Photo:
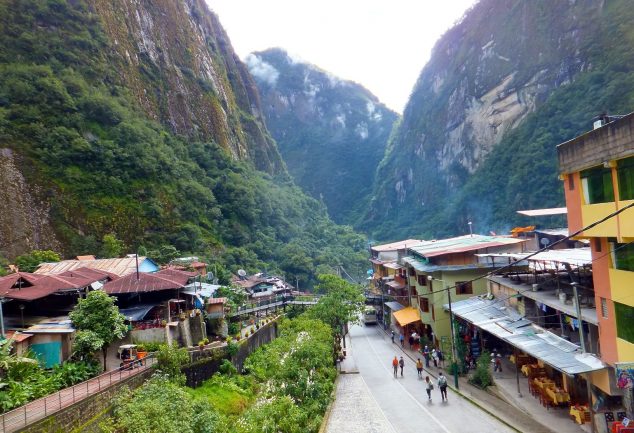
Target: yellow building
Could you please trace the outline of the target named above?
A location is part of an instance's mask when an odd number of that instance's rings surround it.
[[[634,113],[617,119],[605,116],[595,123],[595,129],[558,146],[560,174],[563,183],[568,211],[568,225],[571,233],[579,232],[577,238],[590,239],[593,263],[593,276],[599,327],[599,353],[602,360],[613,367],[618,366],[622,363],[634,363]],[[610,395],[615,392],[615,373],[611,368],[593,377],[593,383]],[[629,412],[632,413],[631,388],[629,394]]]
[[[408,255],[400,261],[403,265],[412,297],[412,305],[419,309],[421,320],[424,325],[424,331],[434,345],[440,345],[444,352],[449,353],[450,322],[448,314],[442,306],[448,303],[448,295],[450,294],[452,302],[487,293],[487,281],[481,277],[491,270],[491,264],[486,260],[480,259],[476,254],[522,252],[525,239],[497,236],[466,235],[458,237],[433,241],[426,241],[408,248]]]

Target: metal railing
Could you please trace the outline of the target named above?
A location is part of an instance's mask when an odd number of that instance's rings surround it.
[[[114,370],[109,371],[93,378],[38,399],[0,415],[0,424],[3,433],[14,432],[57,412],[71,405],[106,389],[111,386],[148,369],[156,363],[156,359],[152,353],[145,358]]]
[[[232,317],[237,315],[246,314],[269,308],[272,308],[280,306],[297,304],[308,305],[312,305],[317,303],[319,296],[311,295],[305,295],[283,296],[279,295],[265,300],[254,302],[248,302],[236,308],[231,308],[229,315]]]

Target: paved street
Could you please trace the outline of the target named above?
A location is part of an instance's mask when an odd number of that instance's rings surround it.
[[[359,378],[350,378],[342,377],[343,381],[338,387],[336,400],[329,424],[328,432],[368,433],[373,432],[419,433],[422,431],[432,433],[456,433],[460,432],[481,433],[512,432],[512,430],[475,406],[449,390],[448,402],[442,403],[437,385],[432,393],[432,402],[428,402],[422,381],[418,379],[414,362],[405,355],[405,369],[403,378],[393,379],[391,361],[395,354],[401,357],[402,353],[379,328],[354,325],[351,329],[351,352],[359,372]]]

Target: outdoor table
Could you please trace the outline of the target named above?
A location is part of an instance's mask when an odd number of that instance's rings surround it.
[[[555,382],[547,378],[535,378],[534,381],[535,386],[542,390],[555,387]]]
[[[570,409],[569,413],[574,419],[578,424],[584,424],[585,422],[585,418],[584,414],[587,414],[589,418],[589,412],[587,407],[585,406],[571,406]]]
[[[567,403],[570,401],[570,397],[568,393],[561,389],[552,387],[554,388],[547,388],[546,393],[551,400],[555,405],[559,405],[563,403]]]

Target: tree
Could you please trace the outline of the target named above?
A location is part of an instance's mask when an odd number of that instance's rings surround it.
[[[176,383],[180,384],[184,383],[185,378],[181,371],[181,367],[189,361],[189,356],[186,348],[180,348],[175,345],[162,344],[159,349],[156,355],[158,363],[158,369],[169,379]]]
[[[125,246],[124,242],[118,239],[115,234],[105,234],[102,239],[102,245],[101,256],[105,258],[111,258],[120,257],[125,250]]]
[[[70,314],[70,318],[75,328],[79,331],[89,331],[94,333],[93,338],[98,338],[103,355],[104,371],[106,367],[106,358],[108,345],[117,338],[121,338],[127,333],[127,328],[124,322],[126,318],[119,311],[118,307],[115,304],[116,299],[101,291],[91,291],[85,299],[80,299],[78,303]]]
[[[32,272],[36,270],[38,266],[42,263],[51,262],[58,262],[62,259],[59,254],[53,251],[49,250],[34,250],[30,252],[30,253],[18,256],[15,261],[20,271],[25,272]]]
[[[319,302],[315,305],[307,312],[309,317],[320,320],[329,325],[336,332],[340,332],[347,323],[356,321],[364,306],[364,298],[362,290],[356,286],[335,275],[326,274],[317,276],[319,283],[316,287],[317,291],[326,294],[320,298]]]

